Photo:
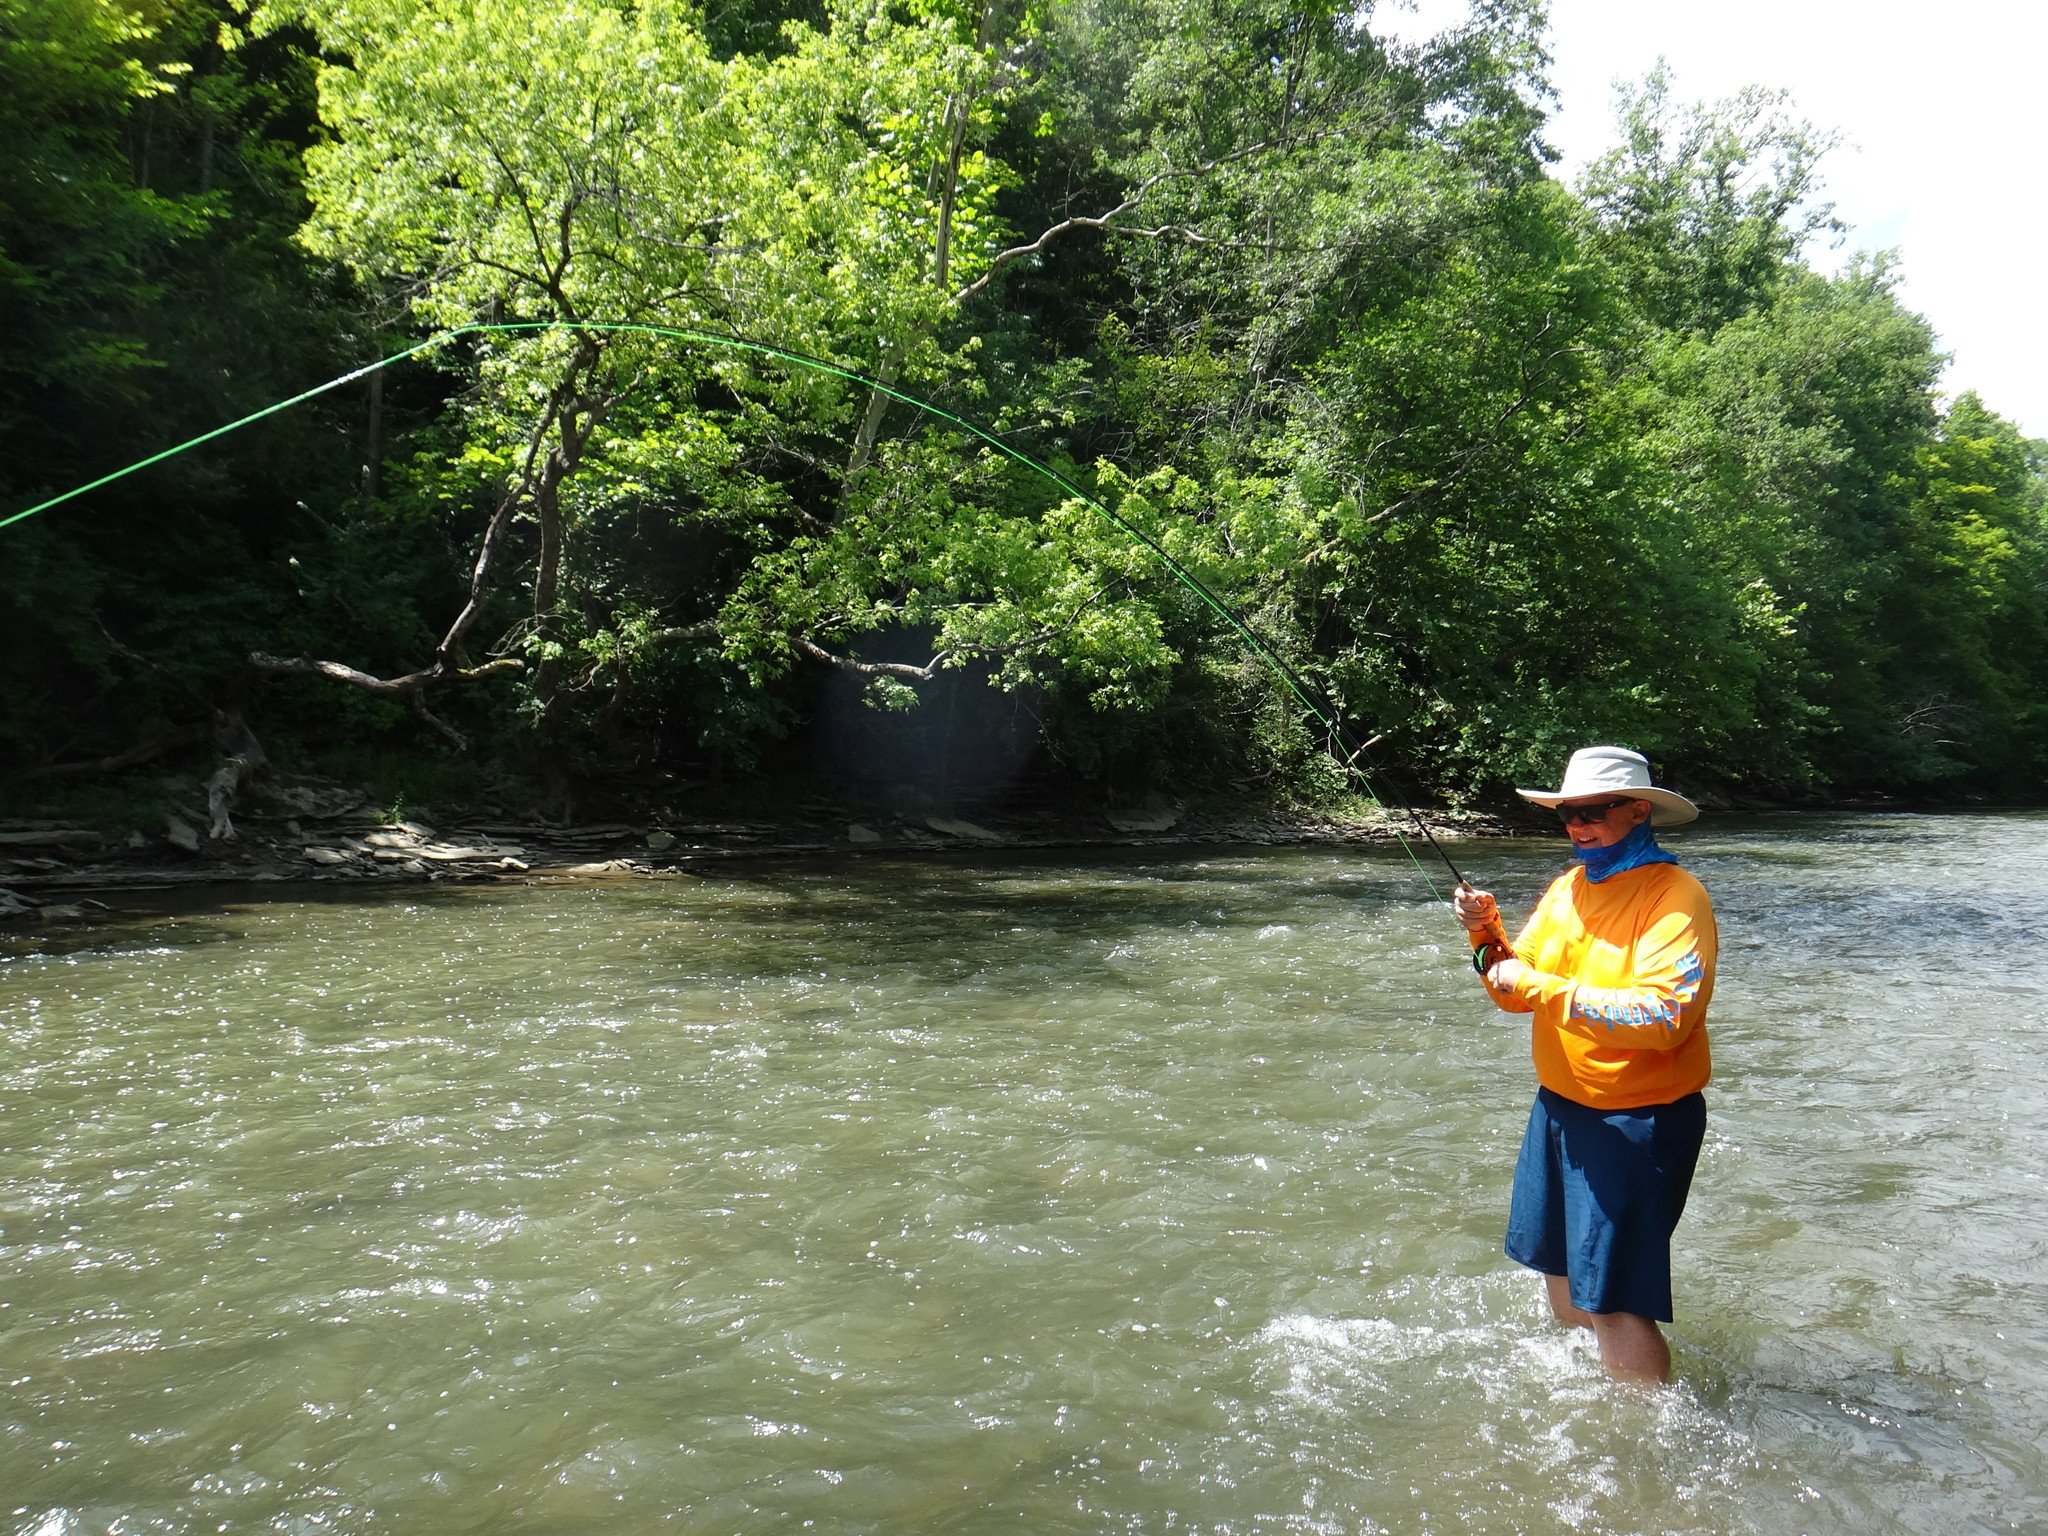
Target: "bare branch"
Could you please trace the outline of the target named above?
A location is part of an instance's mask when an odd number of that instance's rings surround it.
[[[466,753],[469,749],[468,739],[451,725],[435,714],[427,707],[423,693],[413,693],[412,700],[414,713],[449,741],[457,751]]]
[[[797,649],[807,656],[842,670],[865,676],[887,676],[908,678],[920,681],[929,681],[935,676],[944,657],[943,653],[924,666],[899,663],[872,663],[859,661],[831,653],[806,638],[798,637],[794,642]]]
[[[1153,190],[1166,182],[1200,178],[1232,164],[1271,152],[1296,149],[1352,130],[1342,125],[1304,135],[1267,138],[1193,166],[1182,168],[1168,167],[1147,177],[1116,206],[1100,216],[1074,216],[1046,229],[1034,241],[998,252],[980,277],[954,294],[955,303],[963,302],[986,288],[1000,270],[1026,257],[1042,252],[1055,238],[1075,230],[1090,229],[1157,237],[1174,236],[1203,244],[1230,245],[1244,244],[1264,248],[1264,242],[1230,242],[1214,240],[1180,226],[1166,225],[1151,229],[1133,229],[1111,222],[1138,207]]]
[[[545,278],[503,262],[472,253],[467,259],[475,266],[488,270],[497,271],[537,290],[545,290],[546,284]]]
[[[428,667],[389,680],[340,663],[309,657],[280,657],[261,652],[251,652],[249,664],[260,673],[273,676],[318,675],[345,682],[381,697],[409,697],[446,677],[468,681],[508,672],[523,671],[525,663],[517,658],[501,658],[473,668],[450,667],[439,660]]]
[[[836,655],[804,637],[796,637],[792,643],[805,655],[839,669],[866,676],[894,676],[929,682],[948,663],[966,659],[989,660],[1018,654],[1044,644],[1071,625],[1107,593],[1098,589],[1061,622],[1043,627],[1014,641],[1002,645],[982,644],[965,645],[935,653],[930,661],[921,666],[907,663],[868,663]]]
[[[649,644],[676,640],[717,639],[722,635],[722,628],[716,620],[706,620],[692,625],[668,627],[653,631],[647,637]]]

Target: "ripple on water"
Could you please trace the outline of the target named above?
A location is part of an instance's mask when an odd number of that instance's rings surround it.
[[[1680,1246],[1679,1389],[1654,1395],[1609,1386],[1588,1341],[1548,1322],[1536,1286],[1497,1253],[1508,1172],[1527,1097],[1526,1039],[1480,1011],[1442,914],[1397,856],[1323,853],[778,869],[704,883],[276,902],[149,920],[127,941],[0,961],[0,1235],[9,1409],[0,1430],[8,1531],[439,1528],[534,1530],[1104,1531],[1909,1532],[2047,1527],[2048,1333],[2043,1326],[2043,990],[2002,962],[2048,858],[1996,817],[1939,822],[1943,860],[1924,861],[1925,821],[1884,818],[1707,831],[1686,846],[1721,907],[1730,960],[1717,1001],[1712,1135]],[[1549,847],[1486,846],[1499,889],[1524,903],[1556,866]]]

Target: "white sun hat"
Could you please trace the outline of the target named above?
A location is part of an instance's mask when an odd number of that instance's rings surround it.
[[[1595,746],[1578,750],[1572,755],[1560,787],[1555,790],[1516,789],[1519,795],[1537,804],[1552,808],[1567,800],[1612,796],[1646,800],[1653,805],[1652,826],[1665,827],[1680,825],[1698,818],[1698,808],[1682,795],[1652,785],[1648,760],[1639,752],[1612,746]]]

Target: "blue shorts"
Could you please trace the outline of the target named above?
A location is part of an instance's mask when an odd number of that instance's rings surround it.
[[[1621,1111],[1602,1111],[1580,1105],[1544,1088],[1537,1092],[1516,1168],[1505,1249],[1509,1258],[1544,1273],[1569,1277],[1571,1303],[1589,1313],[1623,1312],[1667,1322],[1671,1320],[1670,1239],[1684,1208],[1705,1133],[1705,1101],[1699,1092],[1671,1103]]]

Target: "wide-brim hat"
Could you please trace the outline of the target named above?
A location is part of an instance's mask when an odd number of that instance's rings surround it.
[[[1699,809],[1682,795],[1653,785],[1647,759],[1639,752],[1611,746],[1595,746],[1576,751],[1569,761],[1562,784],[1555,790],[1516,789],[1519,795],[1539,805],[1553,808],[1565,801],[1602,796],[1615,796],[1646,800],[1653,806],[1651,825],[1662,827],[1681,825],[1697,818]]]

